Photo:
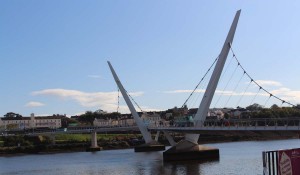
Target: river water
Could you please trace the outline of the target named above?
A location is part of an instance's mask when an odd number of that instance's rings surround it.
[[[93,153],[89,152],[63,153],[53,154],[0,157],[0,174],[5,175],[90,175],[159,175],[157,174],[166,175],[172,174],[177,175],[228,175],[247,175],[262,174],[262,151],[293,148],[300,148],[300,139],[291,139],[289,140],[263,141],[251,141],[209,144],[209,145],[220,149],[220,160],[218,161],[200,163],[198,162],[172,163],[164,163],[162,160],[162,152],[140,153],[134,153],[133,149],[101,151]]]

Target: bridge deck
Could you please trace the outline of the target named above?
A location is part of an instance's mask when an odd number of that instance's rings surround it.
[[[194,127],[149,127],[147,128],[151,131],[165,131],[174,132],[193,133],[198,133],[202,131],[246,131],[300,131],[300,126],[206,126],[204,127],[198,127],[200,128]]]

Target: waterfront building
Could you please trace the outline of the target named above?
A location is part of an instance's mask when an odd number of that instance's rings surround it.
[[[161,119],[160,115],[154,112],[148,113],[144,112],[146,113],[143,113],[141,117],[143,121],[146,125],[157,125],[155,126],[159,125],[160,121],[161,121]]]
[[[0,130],[4,130],[5,128],[5,126],[2,120],[0,118]]]
[[[95,118],[93,122],[93,126],[102,127],[107,127],[111,126],[112,119],[111,121],[111,119],[107,120],[103,119],[99,119]]]
[[[61,117],[57,116],[44,116],[46,117],[39,116],[35,116],[33,113],[29,116],[31,117],[21,117],[15,118],[7,117],[1,118],[0,127],[3,126],[7,129],[22,129],[41,128],[50,128],[54,129],[62,127],[61,126]]]
[[[209,120],[210,119],[222,119],[224,118],[224,114],[223,109],[213,108],[214,109],[209,109],[208,112],[207,116]]]
[[[132,118],[128,118],[130,119],[122,119],[118,121],[119,123],[118,122],[119,126],[132,126],[136,125],[135,120]]]
[[[95,118],[93,122],[93,126],[100,127],[114,127],[118,126],[119,127],[132,126],[136,125],[136,124],[133,118],[125,119],[126,118],[122,119],[106,119],[108,120],[104,119],[99,119]]]
[[[250,118],[248,117],[250,117],[249,112],[250,114],[250,111],[244,108],[237,108],[239,109],[234,109],[230,111],[230,115],[232,119]]]

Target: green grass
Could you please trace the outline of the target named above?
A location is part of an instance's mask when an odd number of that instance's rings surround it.
[[[56,141],[60,142],[67,141],[72,141],[81,142],[90,141],[91,138],[91,134],[59,134],[55,136]],[[97,139],[100,140],[112,140],[118,138],[126,138],[137,137],[141,135],[139,134],[97,134]]]
[[[4,141],[0,141],[0,147],[3,147]]]
[[[78,141],[83,142],[81,141],[86,141],[90,140],[90,135],[86,134],[59,134],[55,136],[56,141],[57,140],[72,141]]]

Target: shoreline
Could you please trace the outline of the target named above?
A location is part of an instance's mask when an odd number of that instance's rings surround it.
[[[0,147],[0,157],[24,156],[25,155],[39,155],[50,154],[65,153],[82,152],[86,152],[86,150],[90,145],[86,143],[80,143],[74,144],[68,144],[46,145],[42,145],[22,147]],[[249,135],[247,136],[208,136],[200,138],[198,142],[200,144],[224,143],[232,142],[249,141],[263,141],[280,140],[295,139],[299,139],[299,137],[295,135],[270,137],[254,137]],[[99,142],[99,147],[103,147],[103,151],[109,150],[132,149],[140,144],[134,145],[130,145],[125,141],[119,141],[117,142]],[[163,139],[159,140],[159,142],[167,146],[170,146],[167,140]],[[177,141],[183,138],[181,137],[176,137]]]

